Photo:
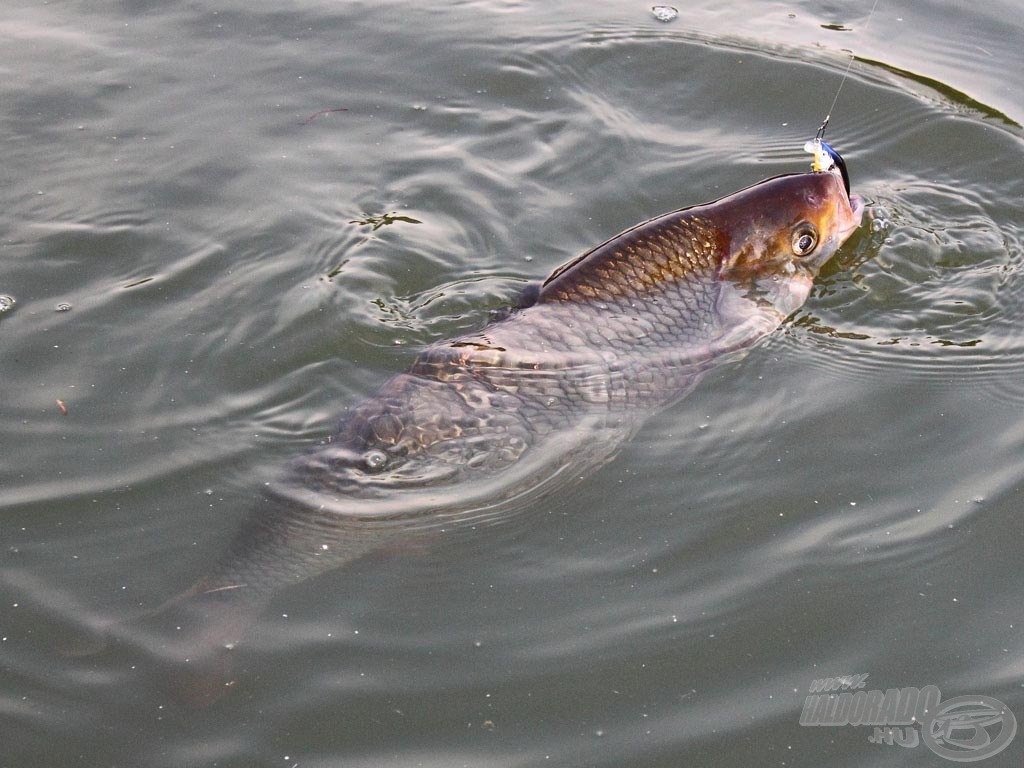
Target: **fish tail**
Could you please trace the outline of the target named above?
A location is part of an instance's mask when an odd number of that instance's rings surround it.
[[[265,600],[256,598],[243,587],[230,585],[211,588],[201,582],[190,589],[167,602],[143,620],[147,649],[154,659],[162,682],[176,700],[185,705],[198,708],[211,705],[229,692],[234,683],[232,662],[236,644],[256,621],[265,606]]]

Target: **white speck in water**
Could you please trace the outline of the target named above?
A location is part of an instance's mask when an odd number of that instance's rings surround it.
[[[656,19],[662,22],[669,22],[674,20],[678,15],[678,11],[675,7],[658,5],[660,6],[653,6],[651,10],[652,13]]]

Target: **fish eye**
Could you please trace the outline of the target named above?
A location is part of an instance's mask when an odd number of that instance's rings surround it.
[[[381,471],[386,465],[388,461],[388,457],[383,451],[377,450],[369,450],[362,457],[364,467],[368,472],[375,473]]]
[[[814,227],[808,224],[803,224],[794,230],[792,240],[792,248],[795,255],[799,257],[806,256],[814,250],[818,242],[818,236]]]

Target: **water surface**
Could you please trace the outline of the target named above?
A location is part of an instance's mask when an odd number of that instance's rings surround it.
[[[974,693],[1000,699],[1024,722],[1022,644],[1024,343],[1021,337],[1024,171],[1021,3],[881,2],[869,19],[870,3],[694,3],[665,25],[643,3],[124,3],[10,4],[0,25],[5,163],[0,228],[0,354],[0,765],[436,766],[933,765],[945,762],[925,749],[869,744],[870,727],[801,727],[800,712],[813,679],[868,672],[868,688],[937,685],[946,698]],[[236,654],[236,686],[221,702],[199,713],[172,700],[136,648],[79,656],[90,626],[147,612],[192,583],[216,558],[266,483],[425,344],[480,327],[530,281],[635,222],[807,166],[800,148],[821,122],[855,53],[828,130],[875,215],[822,276],[808,304],[746,358],[718,370],[586,482],[512,519],[384,552],[281,593]],[[981,766],[1021,765],[1023,736]],[[354,223],[391,213],[409,218],[378,226]]]

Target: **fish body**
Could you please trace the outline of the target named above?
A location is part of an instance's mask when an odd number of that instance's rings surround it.
[[[709,369],[747,350],[805,302],[816,273],[860,223],[864,203],[847,194],[841,174],[834,170],[775,177],[712,203],[678,210],[635,226],[561,267],[542,284],[531,304],[478,331],[424,348],[407,371],[390,378],[372,397],[350,410],[327,440],[293,462],[240,531],[218,567],[161,612],[162,626],[192,626],[182,643],[164,644],[167,658],[207,659],[205,670],[220,668],[210,660],[238,639],[275,591],[354,559],[390,541],[441,525],[503,517],[602,465],[650,414],[686,395]],[[198,685],[191,682],[200,699],[218,696],[217,689]]]

